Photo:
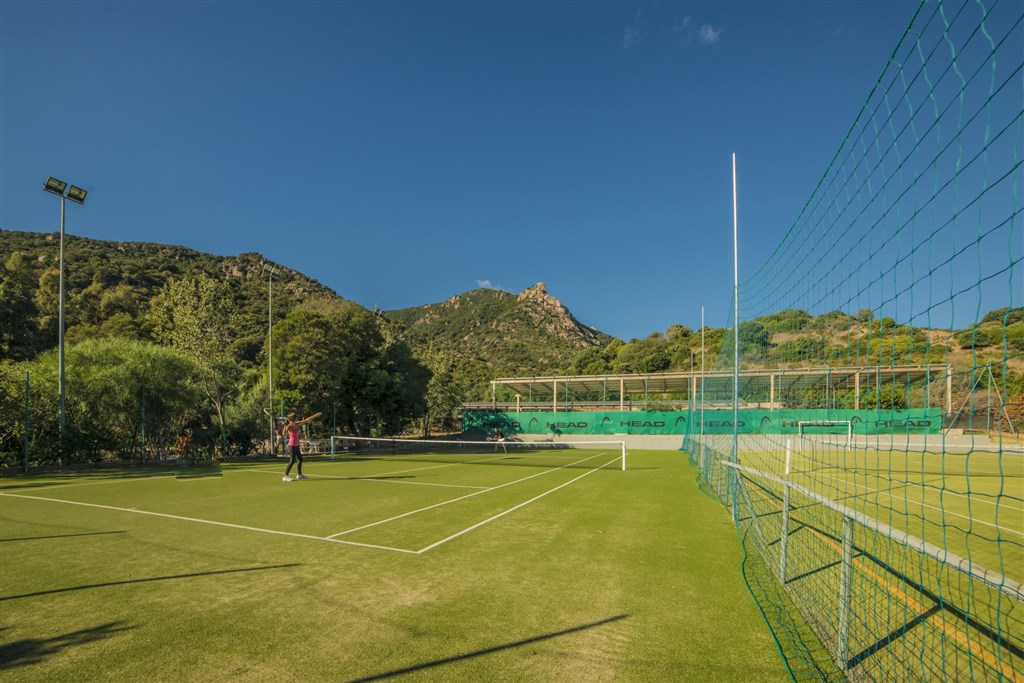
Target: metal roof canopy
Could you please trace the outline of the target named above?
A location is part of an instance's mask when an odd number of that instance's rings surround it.
[[[732,395],[735,378],[732,370],[699,373],[699,371],[640,374],[620,374],[500,378],[491,380],[493,397],[500,385],[523,397],[533,400],[556,399],[558,393],[605,395],[612,393],[621,396],[699,392],[702,377],[705,392],[715,396]],[[950,380],[949,366],[945,364],[924,365],[840,367],[739,370],[739,392],[741,396],[753,389],[770,387],[772,394],[794,389],[806,389],[818,387],[856,389],[892,384],[904,384],[943,378]]]

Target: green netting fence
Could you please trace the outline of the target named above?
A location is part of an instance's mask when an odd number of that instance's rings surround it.
[[[942,410],[938,408],[850,410],[846,409],[762,410],[743,410],[735,423],[733,410],[679,411],[593,411],[559,412],[527,411],[517,412],[495,411],[466,411],[463,415],[463,433],[485,435],[497,428],[507,435],[685,435],[695,431],[707,434],[791,434],[808,438],[823,434],[850,435],[881,435],[904,434],[912,435],[941,434],[943,422]]]
[[[846,366],[882,368],[915,364],[946,364],[950,370],[943,386],[895,377],[877,388],[879,403],[898,411],[909,406],[942,407],[938,433],[893,435],[890,439],[845,439],[836,427],[819,433],[712,433],[693,420],[684,444],[703,488],[727,506],[747,555],[744,572],[796,680],[933,680],[1024,681],[1024,448],[1019,437],[1024,409],[1024,247],[1022,161],[1024,154],[1024,3],[984,0],[968,2],[921,2],[875,84],[865,84],[866,100],[780,245],[728,295],[731,327],[713,363],[714,370]],[[740,416],[751,401],[737,383],[728,399]],[[788,410],[815,404],[810,394],[785,397]],[[743,200],[740,192],[740,259],[743,264]]]

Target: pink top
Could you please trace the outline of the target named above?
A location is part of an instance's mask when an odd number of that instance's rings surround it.
[[[286,426],[286,430],[288,431],[288,446],[300,446],[299,440],[300,428],[296,425],[294,426]]]

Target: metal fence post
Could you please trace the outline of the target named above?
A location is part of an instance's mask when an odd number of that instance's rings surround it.
[[[142,463],[146,464],[146,429],[145,406],[145,396],[144,389],[140,389],[141,401],[141,455]]]
[[[782,517],[782,525],[780,541],[780,561],[779,570],[781,583],[785,584],[787,580],[787,552],[788,532],[790,513],[790,497],[791,493],[789,483],[791,448],[791,439],[787,439],[786,446],[785,477]]]
[[[843,532],[842,561],[842,568],[840,592],[840,608],[838,630],[838,646],[836,658],[842,670],[847,670],[848,666],[849,636],[851,611],[850,607],[853,567],[853,520],[844,515]]]
[[[29,409],[30,405],[30,377],[29,372],[26,372],[25,385],[25,413],[23,431],[23,444],[24,464],[25,474],[27,475],[29,471],[29,437],[30,415]]]

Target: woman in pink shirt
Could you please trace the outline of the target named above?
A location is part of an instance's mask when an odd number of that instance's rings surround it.
[[[292,467],[297,463],[297,475],[296,479],[304,480],[308,478],[302,472],[302,458],[300,446],[300,426],[307,423],[320,416],[320,412],[301,420],[296,420],[296,413],[289,413],[287,417],[288,421],[283,429],[284,433],[287,437],[290,454],[290,459],[284,476],[282,481],[288,482],[292,481],[290,474]]]

